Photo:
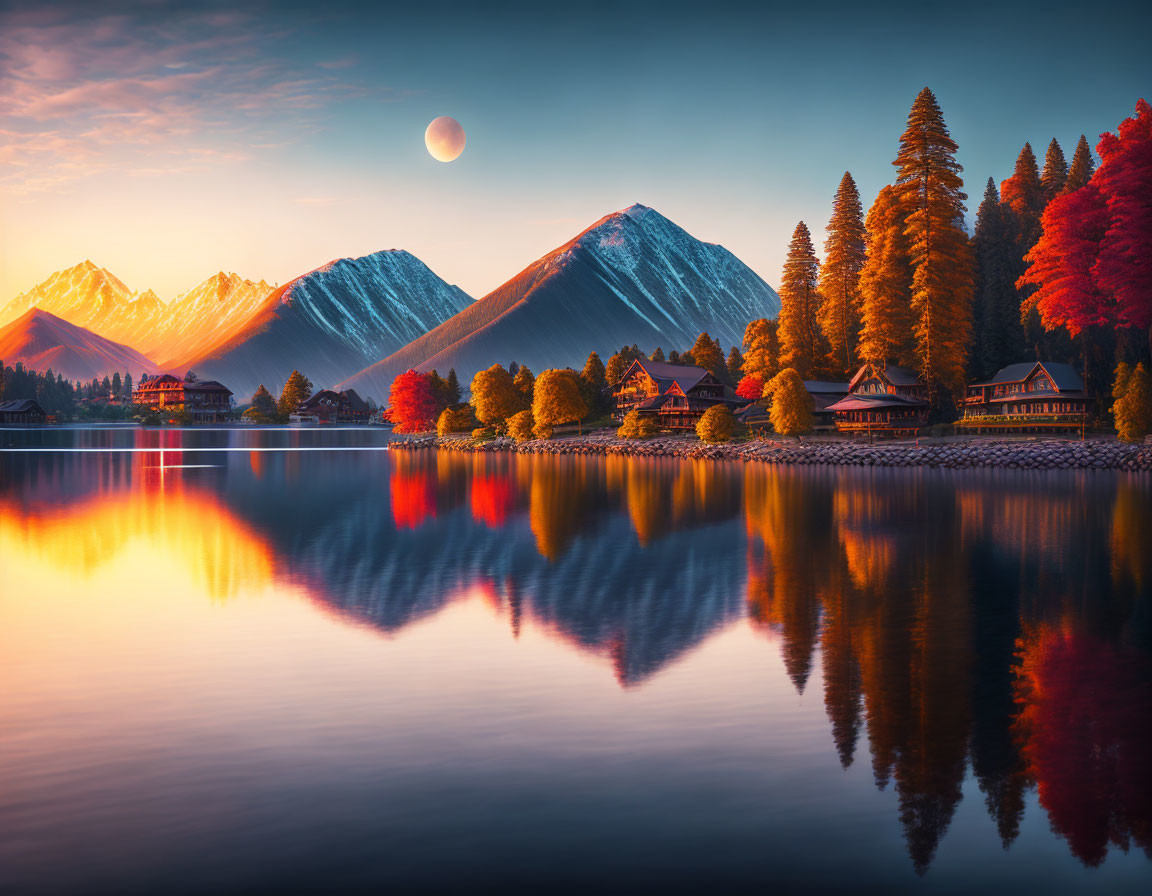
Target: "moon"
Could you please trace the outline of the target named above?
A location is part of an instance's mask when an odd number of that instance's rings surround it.
[[[440,116],[433,120],[428,126],[425,133],[425,141],[428,151],[432,157],[441,162],[451,162],[460,156],[464,149],[466,140],[464,129],[454,118],[447,116]]]

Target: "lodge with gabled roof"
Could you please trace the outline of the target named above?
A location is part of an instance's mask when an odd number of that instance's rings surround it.
[[[23,399],[16,399],[0,402],[0,425],[34,425],[45,424],[48,420],[48,416],[38,401],[32,397]]]
[[[888,362],[882,365],[864,364],[848,384],[848,395],[826,408],[834,414],[835,426],[839,432],[911,436],[926,422],[930,406],[927,400],[927,388],[916,372],[908,368]]]
[[[1093,398],[1085,392],[1083,378],[1070,364],[1060,362],[1031,361],[1012,364],[1003,368],[987,381],[970,385],[962,405],[963,415],[957,426],[978,431],[1078,429],[1084,426]]]
[[[637,359],[627,368],[615,392],[617,413],[621,418],[633,409],[641,414],[655,416],[661,429],[678,430],[692,430],[710,407],[721,404],[733,407],[742,403],[731,390],[703,368]]]
[[[369,406],[352,388],[339,392],[328,390],[321,390],[298,406],[297,414],[315,416],[319,423],[326,424],[344,423],[367,424],[371,413]]]
[[[227,420],[231,414],[233,393],[219,382],[209,380],[201,381],[191,375],[184,379],[168,374],[149,377],[143,377],[133,392],[133,403],[153,408],[162,414],[166,411],[184,410],[191,415],[193,422],[221,422]]]

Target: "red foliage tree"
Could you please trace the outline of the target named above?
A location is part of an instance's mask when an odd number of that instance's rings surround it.
[[[393,423],[396,432],[405,433],[426,431],[434,428],[434,421],[440,406],[432,384],[431,374],[420,374],[414,370],[410,369],[393,380],[389,394],[389,418]]]
[[[1135,116],[1122,122],[1116,134],[1104,134],[1096,148],[1103,162],[1085,187],[1055,199],[1044,213],[1042,236],[1027,258],[1031,265],[1019,283],[1038,286],[1034,299],[1046,327],[1065,326],[1074,335],[1085,326],[1101,324],[1147,330],[1152,345],[1152,266],[1148,261],[1148,248],[1152,243],[1152,153],[1152,107],[1143,98],[1137,103]]]
[[[763,377],[757,374],[750,374],[743,377],[738,384],[736,388],[736,395],[741,398],[751,400],[756,400],[762,397],[765,381]]]

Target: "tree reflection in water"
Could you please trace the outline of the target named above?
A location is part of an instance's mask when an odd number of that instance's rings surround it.
[[[392,633],[478,589],[516,632],[530,624],[608,663],[622,686],[638,687],[725,627],[746,621],[779,643],[788,677],[801,694],[819,668],[832,742],[845,769],[867,746],[877,787],[894,787],[910,860],[921,873],[928,867],[956,812],[970,768],[1005,849],[1015,841],[1032,788],[1055,831],[1085,865],[1098,865],[1111,848],[1152,850],[1152,485],[1145,479],[1067,474],[781,469],[754,464],[395,452],[306,462],[282,455],[234,455],[218,477],[197,485],[166,478],[157,455],[27,456],[0,469],[4,545],[97,564],[128,537],[162,538],[190,547],[189,574],[207,579],[212,593],[227,597],[237,581],[287,579],[305,583],[317,600],[358,622]],[[203,459],[184,449],[183,464]]]

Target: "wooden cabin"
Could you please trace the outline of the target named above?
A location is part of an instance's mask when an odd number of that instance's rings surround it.
[[[847,395],[842,399],[828,406],[826,410],[833,413],[837,431],[847,433],[911,436],[926,422],[930,406],[927,400],[927,388],[914,370],[890,363],[882,365],[864,364],[849,383]]]
[[[831,406],[844,399],[849,393],[849,383],[844,382],[805,380],[804,385],[813,402],[813,428],[815,432],[836,432],[835,413],[831,410]]]
[[[42,407],[36,399],[27,398],[25,399],[15,399],[0,403],[0,425],[40,425],[48,422],[48,416]]]
[[[368,424],[370,416],[370,407],[353,389],[343,391],[321,390],[298,406],[297,416],[315,416],[320,424],[346,423],[351,424]]]
[[[1077,430],[1083,427],[1091,409],[1092,397],[1085,392],[1083,379],[1071,365],[1057,362],[1035,361],[1012,364],[1003,368],[988,381],[970,385],[962,405],[962,418],[956,425],[972,431],[1014,431]]]
[[[166,411],[183,410],[188,412],[196,423],[225,421],[230,417],[232,409],[232,392],[218,382],[209,380],[201,381],[192,376],[183,380],[168,373],[157,376],[142,379],[133,392],[134,403],[156,409],[161,415]]]
[[[703,368],[641,359],[633,361],[624,374],[615,392],[617,415],[622,417],[632,410],[656,417],[660,429],[679,430],[693,430],[705,412],[714,405],[723,404],[732,407],[742,404],[732,391]]]

